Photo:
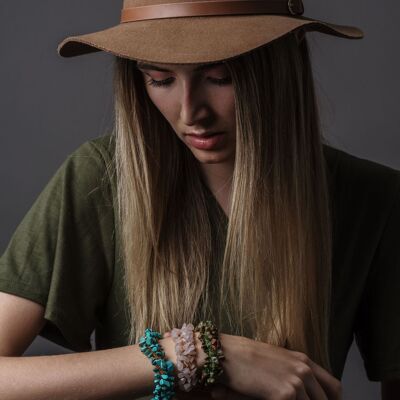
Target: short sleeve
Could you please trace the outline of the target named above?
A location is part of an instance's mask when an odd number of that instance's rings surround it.
[[[107,171],[105,158],[91,140],[83,144],[68,156],[44,188],[18,226],[0,260],[0,291],[5,292],[29,299],[44,306],[46,323],[40,334],[49,340],[74,351],[88,351],[92,349],[90,337],[100,317],[111,287],[114,262],[114,219],[111,187]]]
[[[385,213],[386,219],[385,226],[376,249],[368,281],[357,316],[355,327],[355,338],[363,360],[368,379],[372,381],[380,381],[393,378],[400,378],[400,173],[398,172],[396,181],[392,187],[394,195],[390,197],[390,210]]]

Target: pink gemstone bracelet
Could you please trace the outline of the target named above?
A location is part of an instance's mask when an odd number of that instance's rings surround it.
[[[184,323],[181,329],[176,328],[172,329],[171,334],[175,344],[175,349],[177,360],[177,372],[178,384],[181,390],[188,392],[194,388],[198,380],[198,376],[196,374],[197,369],[196,360],[196,351],[194,339],[194,326],[190,323],[188,324]]]

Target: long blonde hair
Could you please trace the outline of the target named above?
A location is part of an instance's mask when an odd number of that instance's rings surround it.
[[[198,162],[146,94],[142,74],[135,67],[135,60],[116,57],[114,81],[115,95],[115,170],[117,181],[117,202],[125,287],[131,321],[129,343],[137,343],[147,326],[163,333],[188,321],[195,324],[201,320],[211,318],[223,333],[241,335],[305,353],[329,371],[328,336],[331,281],[331,231],[330,208],[322,144],[324,140],[321,132],[307,39],[288,34],[272,43],[226,61],[234,85],[236,108],[236,150],[231,192],[231,210],[227,219],[218,208],[211,207]]]

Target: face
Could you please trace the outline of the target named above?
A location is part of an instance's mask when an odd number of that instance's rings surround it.
[[[178,137],[190,150],[200,163],[211,164],[233,162],[235,151],[235,112],[234,91],[230,74],[224,63],[220,62],[211,65],[197,64],[151,64],[138,62],[137,68],[142,72],[146,90],[151,100],[170,124]],[[203,132],[216,133],[223,133],[207,138],[187,135],[190,133],[194,134]]]

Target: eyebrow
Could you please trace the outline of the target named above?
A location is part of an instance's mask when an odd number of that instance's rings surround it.
[[[172,72],[172,71],[162,68],[152,64],[141,62],[137,62],[137,68],[139,69],[148,70],[152,70],[164,72]],[[216,66],[224,64],[224,62],[214,62],[216,63],[212,63],[202,64],[195,68],[194,71],[201,71],[208,70],[215,67]]]

